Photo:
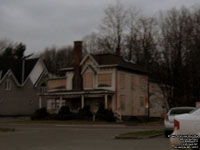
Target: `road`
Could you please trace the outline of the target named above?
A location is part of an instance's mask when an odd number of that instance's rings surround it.
[[[169,150],[170,148],[168,139],[163,137],[159,137],[150,139],[136,140],[124,140],[114,139],[114,136],[120,133],[128,132],[133,131],[144,130],[143,128],[137,127],[118,125],[4,125],[0,124],[0,127],[15,127],[16,131],[11,133],[12,132],[6,133],[0,133],[0,150],[161,150],[159,149],[165,150]]]

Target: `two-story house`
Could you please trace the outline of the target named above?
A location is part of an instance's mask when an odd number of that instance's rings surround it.
[[[61,106],[65,105],[69,106],[71,110],[76,111],[82,108],[86,105],[90,106],[92,111],[95,112],[100,104],[98,103],[103,103],[106,109],[111,109],[117,114],[121,116],[127,116],[131,117],[136,116],[146,116],[148,112],[149,107],[150,101],[148,101],[148,92],[150,85],[147,72],[143,69],[133,63],[124,60],[121,56],[117,55],[109,54],[89,54],[82,59],[82,41],[76,41],[74,47],[74,66],[67,68],[60,69],[65,72],[65,76],[61,77],[53,78],[49,79],[47,84],[48,92],[40,94],[40,106],[43,107],[42,103],[44,99],[47,99],[47,107],[48,112],[57,113]],[[157,111],[152,108],[149,112],[154,112],[154,117],[159,117],[165,103],[164,97],[157,99],[154,96],[154,102],[162,105],[157,108],[157,105],[151,105],[152,107],[156,106]]]
[[[5,60],[0,60],[0,115],[12,116],[15,115],[31,115],[35,110],[39,108],[39,101],[38,92],[47,86],[43,83],[48,74],[46,68],[41,60],[37,58],[34,59],[29,59],[23,60],[19,59]]]

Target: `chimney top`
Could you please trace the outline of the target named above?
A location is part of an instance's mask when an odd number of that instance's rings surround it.
[[[121,54],[121,52],[119,51],[121,51],[119,47],[116,48],[116,53],[115,51],[116,55],[120,56]]]
[[[78,44],[82,44],[82,41],[74,41],[74,45]]]

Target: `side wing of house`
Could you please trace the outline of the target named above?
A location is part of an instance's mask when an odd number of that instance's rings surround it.
[[[122,70],[118,70],[117,73],[118,78],[117,95],[117,111],[122,114],[120,115],[127,116],[145,116],[146,114],[146,107],[147,91],[147,87],[148,77],[145,75],[138,74],[131,72],[127,72]]]
[[[167,112],[168,105],[167,102],[166,98],[163,93],[165,91],[162,91],[161,86],[161,84],[154,82],[150,82],[149,86],[150,92],[150,116],[153,117],[164,117]]]

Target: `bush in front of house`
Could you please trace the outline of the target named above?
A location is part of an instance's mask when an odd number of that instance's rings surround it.
[[[90,106],[86,105],[84,108],[80,109],[77,115],[78,115],[78,118],[76,119],[92,119],[93,114],[92,113],[90,110]]]
[[[57,119],[60,120],[72,120],[76,119],[76,114],[71,112],[69,107],[67,106],[62,106],[59,111],[58,114],[58,115]]]
[[[99,120],[107,121],[109,122],[113,122],[117,119],[114,117],[114,114],[112,110],[110,109],[105,109],[104,104],[100,104],[99,107],[99,108],[96,114],[96,118]]]
[[[58,114],[58,115],[62,115],[71,114],[70,110],[68,106],[62,106],[59,111]]]
[[[31,120],[39,120],[46,119],[48,116],[49,115],[45,107],[42,108],[38,109],[37,109],[31,117]]]
[[[49,114],[45,119],[46,120],[58,120],[58,114],[54,113],[53,114]]]

